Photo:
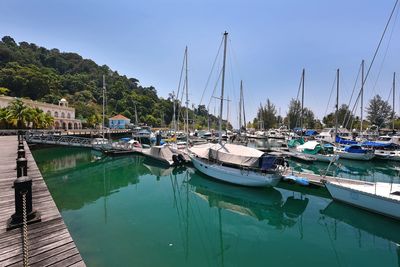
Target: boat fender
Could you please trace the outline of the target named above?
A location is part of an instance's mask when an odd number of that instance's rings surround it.
[[[172,159],[175,165],[179,165],[180,162],[177,155],[175,154],[173,154],[172,157]]]
[[[182,154],[178,154],[177,158],[178,158],[180,164],[182,164],[186,163],[186,161]]]

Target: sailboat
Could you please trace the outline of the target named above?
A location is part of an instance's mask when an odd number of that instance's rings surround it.
[[[219,143],[194,146],[190,149],[190,157],[195,168],[199,171],[213,178],[221,181],[244,186],[263,187],[272,187],[278,184],[286,167],[284,159],[280,157],[268,156],[256,149],[247,147],[241,145],[222,143],[222,138],[219,134]],[[224,97],[224,91],[225,69],[226,58],[227,38],[228,34],[226,31],[223,36],[224,40],[224,48],[222,72],[220,105],[219,124],[219,132],[222,133],[222,117]]]

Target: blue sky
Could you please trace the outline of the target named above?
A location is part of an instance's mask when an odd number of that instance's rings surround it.
[[[11,35],[17,42],[26,41],[49,48],[58,48],[62,51],[77,52],[101,65],[106,64],[121,74],[137,78],[143,86],[155,86],[160,96],[164,97],[177,88],[184,49],[187,44],[189,51],[189,96],[191,103],[199,104],[201,97],[224,31],[229,31],[229,48],[226,91],[232,101],[230,115],[233,125],[237,124],[236,106],[238,101],[240,80],[244,80],[244,89],[247,118],[253,118],[260,103],[265,103],[268,97],[285,116],[290,99],[296,96],[302,68],[306,68],[305,106],[311,108],[320,119],[324,116],[336,70],[341,69],[341,84],[340,103],[348,103],[361,60],[365,59],[368,67],[395,0],[389,0],[347,0],[325,1],[318,0],[300,1],[293,0],[257,1],[218,0],[186,1],[161,1],[149,0],[143,1],[47,0],[35,1],[1,0],[0,35]],[[400,73],[400,21],[395,20],[398,16],[397,11],[366,85],[366,100],[378,93],[386,99],[391,88],[393,71]],[[209,102],[215,79],[207,89],[203,103]],[[331,100],[328,111],[333,111],[334,105]],[[214,103],[209,108],[214,111]]]

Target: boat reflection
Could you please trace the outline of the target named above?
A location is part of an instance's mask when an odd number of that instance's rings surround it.
[[[320,211],[321,214],[337,221],[340,221],[357,229],[362,230],[374,236],[382,238],[390,241],[396,244],[400,244],[400,226],[397,221],[392,219],[377,215],[345,204],[333,201],[328,204],[328,206]]]
[[[308,202],[308,198],[295,198],[294,195],[284,200],[281,192],[276,189],[272,188],[259,189],[242,187],[212,181],[197,175],[193,175],[189,181],[191,187],[191,191],[202,199],[208,202],[211,207],[218,207],[241,215],[253,217],[260,221],[267,221],[269,225],[273,226],[279,229],[288,227],[292,227],[296,223],[296,219],[303,213],[307,206]]]
[[[143,162],[143,166],[144,166],[149,170],[152,175],[156,176],[157,181],[158,179],[159,181],[161,177],[168,177],[172,174],[175,175],[182,173],[186,170],[186,167],[184,166],[168,167],[164,167],[156,162],[152,160],[148,160],[148,158],[145,158]]]

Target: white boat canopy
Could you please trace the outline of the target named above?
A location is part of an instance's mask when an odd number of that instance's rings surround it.
[[[314,150],[316,146],[317,146],[320,144],[316,141],[308,141],[303,144],[304,145],[300,145],[296,148],[299,150],[303,150],[306,149],[310,150]]]
[[[189,150],[198,156],[198,157],[208,159],[212,159],[220,161],[229,164],[251,167],[258,167],[259,162],[259,158],[265,153],[256,149],[234,144],[205,144],[203,145],[194,146]]]

